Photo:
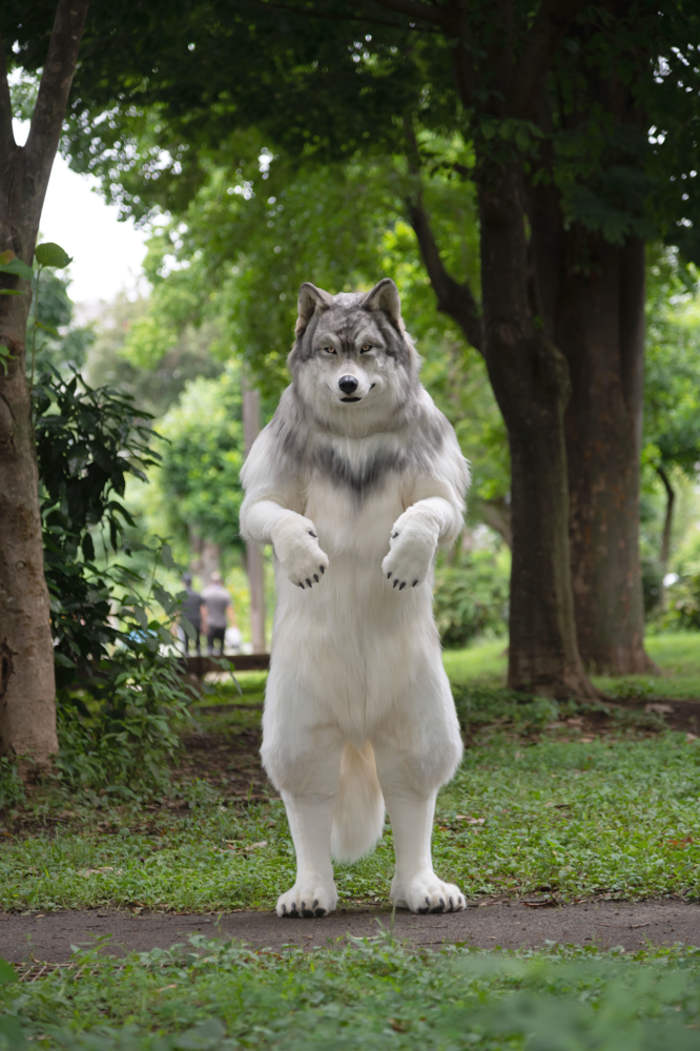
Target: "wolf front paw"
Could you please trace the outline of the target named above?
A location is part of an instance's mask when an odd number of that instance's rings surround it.
[[[435,531],[420,524],[402,522],[402,516],[394,525],[390,539],[390,549],[382,563],[382,571],[395,590],[403,590],[408,587],[416,587],[426,579],[429,575],[437,544],[437,536]]]
[[[275,526],[272,536],[273,545],[276,556],[291,582],[303,589],[310,588],[320,581],[328,566],[329,559],[318,543],[318,535],[313,522],[303,516],[295,514],[293,518],[283,520]]]
[[[288,891],[279,897],[276,907],[276,912],[279,917],[286,918],[307,918],[322,917],[335,910],[337,902],[337,894],[335,885],[333,881],[328,882],[312,880],[298,882]]]
[[[436,913],[460,911],[466,908],[466,900],[460,889],[455,885],[442,882],[433,872],[419,873],[406,882],[393,880],[391,891],[391,900],[396,907],[406,908],[415,913]]]

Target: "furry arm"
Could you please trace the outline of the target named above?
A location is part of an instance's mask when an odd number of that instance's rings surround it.
[[[429,576],[438,543],[448,547],[456,538],[462,527],[464,510],[464,499],[469,482],[469,469],[454,439],[446,443],[445,455],[437,462],[435,474],[417,479],[407,495],[407,508],[393,523],[389,541],[389,551],[382,562],[382,571],[395,589],[402,590],[408,586],[415,587]]]
[[[292,508],[299,505],[299,498],[294,485],[289,479],[270,479],[269,464],[278,462],[274,457],[270,458],[269,435],[264,429],[254,443],[242,471],[241,477],[246,493],[240,512],[240,528],[243,538],[262,544],[271,543],[280,565],[292,582],[302,588],[310,587],[321,578],[328,565],[328,558],[320,546],[314,522]]]

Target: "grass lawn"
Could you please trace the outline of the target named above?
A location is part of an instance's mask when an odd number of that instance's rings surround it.
[[[593,680],[597,687],[610,696],[626,697],[688,699],[700,700],[700,632],[680,632],[648,636],[645,643],[648,654],[659,668],[661,675],[640,675],[615,678],[596,676]],[[466,649],[444,652],[444,663],[453,684],[461,684],[494,687],[502,687],[505,683],[507,667],[506,639],[500,638],[486,641]]]
[[[697,1051],[700,1020],[700,952],[687,949],[625,955],[562,950],[533,954],[475,953],[463,948],[429,954],[403,949],[388,936],[306,954],[298,950],[253,952],[239,946],[194,939],[189,944],[114,961],[88,952],[77,955],[73,964],[35,982],[20,984],[9,967],[0,968],[0,1004],[7,1012],[0,1019],[0,1048],[16,1051],[37,1047],[70,1051],[208,1051],[230,1051],[241,1048],[292,1051],[350,1049],[478,1049],[538,1051]]]
[[[514,955],[471,952],[463,947],[427,956],[401,947],[384,936],[306,955],[290,950],[275,954],[202,941],[115,961],[88,952],[35,982],[19,983],[11,968],[0,965],[0,1051],[29,1047],[171,1051],[181,1048],[463,1048],[592,1049],[697,1048],[700,1022],[700,950],[649,951],[635,956],[576,950]],[[630,900],[666,896],[700,900],[700,742],[688,735],[631,725],[597,734],[576,713],[538,698],[525,705],[494,689],[504,668],[502,640],[445,656],[467,732],[468,746],[460,773],[439,797],[434,843],[436,869],[461,885],[470,901],[536,895],[538,900],[569,901],[601,895]],[[28,799],[7,806],[0,855],[0,908],[13,910],[111,906],[201,911],[273,907],[277,894],[293,879],[294,859],[282,805],[264,790],[250,743],[256,737],[264,676],[242,676],[243,694],[221,685],[194,710],[195,730],[220,744],[214,777],[205,757],[181,767],[167,799],[113,797],[107,792],[72,798],[56,786],[35,790]],[[392,864],[390,827],[372,856],[336,870],[341,903],[387,903]],[[687,684],[700,680],[700,647],[697,635],[650,638],[648,649],[666,672],[660,696],[689,696]],[[238,786],[250,776],[251,792],[226,790],[226,751]]]

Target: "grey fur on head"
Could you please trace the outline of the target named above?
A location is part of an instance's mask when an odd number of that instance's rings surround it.
[[[298,316],[295,328],[296,338],[288,359],[289,368],[293,373],[295,364],[309,359],[314,354],[314,336],[320,325],[334,332],[350,351],[352,337],[368,318],[376,325],[383,339],[385,352],[399,361],[410,371],[418,367],[419,358],[406,332],[401,314],[399,294],[395,284],[390,278],[383,278],[367,293],[338,293],[334,295],[308,282],[301,284],[298,301]]]

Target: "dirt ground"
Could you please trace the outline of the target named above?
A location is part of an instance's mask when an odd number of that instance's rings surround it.
[[[387,908],[347,908],[321,919],[279,919],[271,912],[240,911],[222,914],[184,914],[97,909],[28,914],[0,914],[0,956],[10,962],[31,965],[63,963],[70,959],[72,946],[88,947],[100,941],[105,952],[116,954],[168,947],[195,934],[244,942],[255,948],[279,948],[289,944],[309,948],[331,944],[348,937],[370,937],[386,931],[409,944],[431,948],[457,944],[489,949],[499,947],[510,949],[540,947],[550,943],[618,947],[631,951],[649,944],[664,946],[680,943],[700,947],[700,904],[669,900],[636,903],[602,900],[563,905],[535,899],[517,902],[487,901],[474,903],[462,913],[420,916]],[[226,794],[266,799],[271,791],[258,760],[259,735],[257,730],[242,725],[231,734],[215,734],[202,729],[190,735],[179,774],[204,777]],[[668,702],[634,705],[660,717],[668,725],[694,735],[700,734],[700,702]],[[591,732],[605,732],[598,716]]]
[[[235,939],[257,948],[293,945],[309,949],[330,944],[347,937],[369,937],[388,931],[405,943],[436,949],[455,943],[487,949],[541,947],[549,943],[621,947],[631,952],[647,945],[700,944],[700,905],[671,901],[635,903],[601,901],[551,907],[521,903],[480,905],[455,914],[421,916],[381,909],[345,909],[322,919],[279,920],[274,914],[244,911],[218,915],[195,915],[97,910],[55,912],[35,915],[0,914],[0,956],[14,963],[48,962],[59,963],[70,960],[72,946],[89,947],[99,939],[109,938],[103,950],[115,954],[169,947],[195,933],[227,940]]]

